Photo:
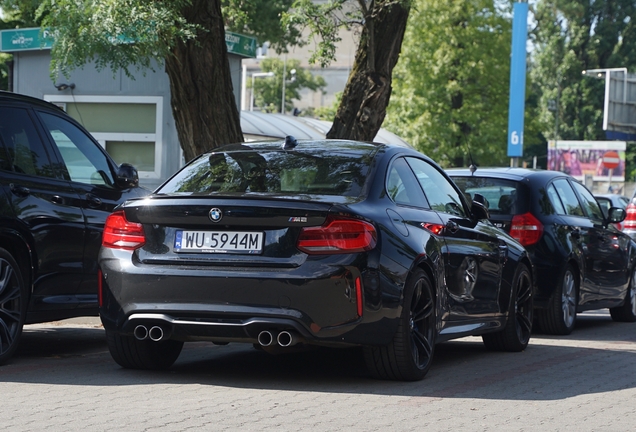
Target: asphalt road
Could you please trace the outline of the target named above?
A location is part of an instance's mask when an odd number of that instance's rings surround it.
[[[10,364],[0,367],[1,429],[9,431],[152,431],[219,430],[416,431],[627,431],[636,429],[636,324],[614,323],[605,311],[580,315],[577,328],[571,336],[559,337],[536,334],[524,353],[494,353],[485,350],[480,338],[467,338],[438,345],[433,366],[423,382],[376,381],[368,376],[358,350],[321,350],[273,356],[241,344],[218,346],[206,343],[189,343],[170,371],[156,372],[125,370],[116,365],[110,357],[98,319],[82,319],[26,326],[20,349]]]

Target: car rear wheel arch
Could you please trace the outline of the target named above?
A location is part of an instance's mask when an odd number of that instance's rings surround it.
[[[539,326],[544,333],[559,335],[569,335],[573,330],[576,323],[576,315],[578,311],[578,302],[581,279],[580,269],[575,261],[569,261],[565,265],[554,291],[551,296],[549,301],[548,308],[539,310],[538,317]],[[567,307],[564,303],[565,299],[574,303],[573,307]],[[568,282],[570,279],[567,274],[571,275],[572,285]],[[571,288],[571,292],[564,292],[564,290]]]
[[[22,236],[15,232],[11,231],[0,231],[0,248],[4,249],[9,252],[17,263],[21,273],[23,281],[27,288],[29,295],[31,294],[31,282],[33,278],[33,261],[31,255],[29,246]]]

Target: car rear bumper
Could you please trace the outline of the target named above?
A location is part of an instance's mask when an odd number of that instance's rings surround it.
[[[391,282],[374,271],[356,266],[346,256],[321,263],[307,263],[296,269],[271,270],[248,268],[239,269],[140,265],[122,258],[123,251],[104,251],[100,263],[103,275],[101,318],[106,330],[134,336],[136,327],[141,326],[148,330],[158,326],[165,337],[185,341],[208,340],[215,342],[236,342],[257,343],[261,332],[269,332],[275,337],[282,332],[289,332],[307,343],[328,345],[339,344],[389,344],[395,332],[400,309],[393,294],[387,303],[382,300],[382,292],[396,292],[396,287],[381,288]],[[358,315],[356,280],[360,281],[363,304],[362,316]]]

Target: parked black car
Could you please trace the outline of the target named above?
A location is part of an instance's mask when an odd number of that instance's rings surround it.
[[[137,171],[130,165],[117,166],[101,147],[83,128],[56,106],[38,99],[12,93],[0,92],[0,364],[7,361],[15,351],[24,324],[63,319],[85,315],[97,315],[97,259],[104,222],[114,207],[127,198],[145,195],[149,192],[139,187]]]
[[[146,199],[127,201],[110,216],[106,224],[100,258],[102,293],[100,314],[114,361],[126,368],[157,369],[170,367],[180,354],[184,341],[243,342],[257,344],[266,350],[281,349],[300,343],[329,346],[365,346],[366,363],[372,374],[383,379],[420,380],[430,368],[436,342],[471,335],[481,335],[487,348],[521,352],[529,342],[532,322],[532,265],[520,244],[488,222],[486,209],[478,203],[471,204],[433,161],[410,148],[348,141],[297,141],[290,137],[284,142],[251,143],[226,147],[198,157]]]
[[[479,168],[473,173],[467,169],[451,169],[446,171],[467,196],[478,193],[487,198],[491,221],[524,245],[529,252],[536,271],[535,315],[541,331],[551,334],[568,334],[575,328],[576,312],[594,309],[609,308],[614,321],[636,321],[635,242],[613,226],[625,218],[625,209],[611,206],[605,214],[589,190],[573,178],[561,172],[511,168]]]

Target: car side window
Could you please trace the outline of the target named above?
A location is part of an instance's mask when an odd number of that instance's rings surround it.
[[[579,195],[580,195],[584,210],[589,218],[602,221],[604,217],[603,213],[596,200],[592,194],[582,185],[578,183],[574,182],[572,183]]]
[[[41,111],[39,114],[50,136],[58,149],[71,181],[96,185],[114,185],[114,181],[110,166],[105,156],[91,139],[80,129],[70,122],[60,117]]]
[[[0,134],[0,170],[11,171],[12,169],[12,164],[8,154],[8,152],[4,143],[1,133]],[[0,124],[0,129],[1,131],[2,127]]]
[[[565,215],[566,213],[565,209],[557,191],[553,184],[550,184],[547,188],[547,194],[551,203],[555,210],[555,213],[559,215]]]
[[[585,216],[582,208],[577,198],[575,193],[570,184],[566,179],[559,179],[552,182],[560,198],[562,203],[565,210],[565,214],[569,215],[580,216]]]
[[[466,217],[462,202],[458,192],[447,179],[443,174],[430,164],[423,160],[415,158],[406,158],[409,164],[422,188],[431,208],[436,211],[447,213],[457,216]]]
[[[402,158],[398,158],[392,164],[389,170],[386,185],[387,192],[390,198],[397,204],[416,207],[428,208],[427,202],[422,191],[406,161]]]
[[[0,107],[0,135],[6,147],[9,160],[7,164],[3,164],[2,168],[25,174],[46,177],[55,177],[55,171],[44,146],[27,110],[19,108]]]
[[[611,203],[609,199],[605,198],[597,198],[597,200],[605,217],[607,217],[609,212],[609,208],[611,207]]]

